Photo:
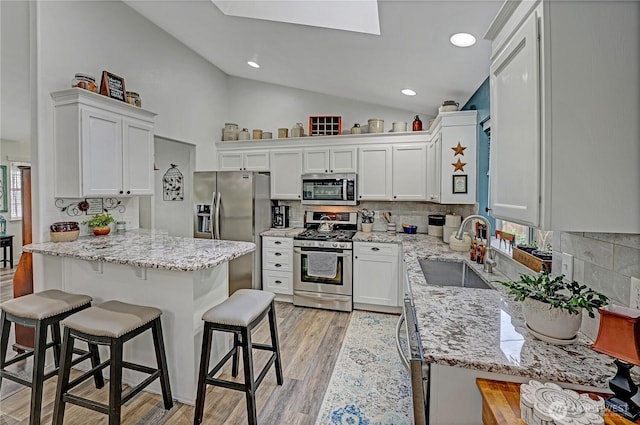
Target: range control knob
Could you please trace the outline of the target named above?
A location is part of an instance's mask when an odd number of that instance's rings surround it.
[[[333,247],[338,247],[339,244],[335,242],[333,243],[332,244]]]

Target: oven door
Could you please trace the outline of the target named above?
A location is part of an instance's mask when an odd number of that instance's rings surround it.
[[[352,250],[308,247],[294,247],[294,290],[298,290],[328,294],[348,295],[352,295]],[[332,252],[337,254],[337,268],[335,277],[331,278],[314,276],[310,275],[308,270],[309,254],[315,252],[321,252],[325,253]]]

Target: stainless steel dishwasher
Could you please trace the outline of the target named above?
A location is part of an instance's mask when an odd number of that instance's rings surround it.
[[[424,361],[422,346],[419,333],[417,326],[417,319],[407,273],[405,269],[404,278],[405,295],[403,307],[403,311],[398,321],[396,328],[396,346],[401,359],[404,366],[410,374],[412,395],[414,423],[417,425],[425,425],[429,423],[428,418],[429,408],[428,404],[429,400],[429,364]]]

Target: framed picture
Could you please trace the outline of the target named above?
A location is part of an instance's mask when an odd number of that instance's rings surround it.
[[[85,211],[85,214],[88,215],[100,214],[103,213],[103,199],[101,198],[86,198],[84,201],[88,203],[88,207]]]
[[[0,168],[0,212],[8,212],[8,201],[7,196],[8,198],[7,183],[7,166],[3,165]]]
[[[453,186],[452,184],[453,190],[451,191],[455,194],[458,193],[462,194],[466,194],[467,192],[467,175],[453,175]]]
[[[125,102],[126,101],[125,93],[126,95],[125,87],[124,78],[118,76],[107,71],[103,71],[102,76],[100,88],[100,94]]]

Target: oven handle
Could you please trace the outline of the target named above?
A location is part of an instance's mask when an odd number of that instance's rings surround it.
[[[304,249],[296,247],[294,247],[294,254],[299,254],[313,252],[333,252],[337,253],[337,256],[343,258],[350,258],[351,256],[351,250],[345,251],[341,249],[336,250],[324,248],[310,249]]]
[[[401,329],[402,325],[405,321],[405,315],[404,310],[397,323],[396,328],[396,333],[395,337],[396,343],[396,347],[401,360],[404,367],[407,371],[410,371],[410,367],[409,362],[404,353],[401,346],[400,337]]]

